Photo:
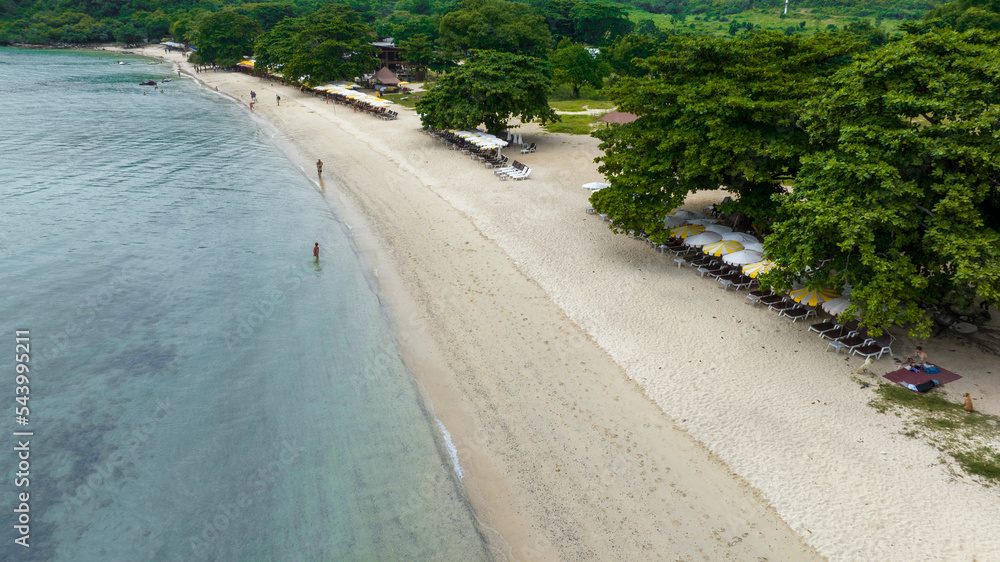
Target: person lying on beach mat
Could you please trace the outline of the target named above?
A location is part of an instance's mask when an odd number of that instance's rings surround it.
[[[914,385],[915,384],[908,384],[904,385],[909,389],[921,393],[927,393],[932,389],[941,385],[938,380],[931,380],[926,382]]]

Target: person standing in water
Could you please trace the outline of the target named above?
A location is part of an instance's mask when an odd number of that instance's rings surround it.
[[[319,246],[317,241],[314,246],[313,251],[314,258],[318,263],[319,255]]]
[[[322,159],[318,159],[316,165],[316,166],[319,178],[320,177],[322,176],[323,164],[321,160]]]

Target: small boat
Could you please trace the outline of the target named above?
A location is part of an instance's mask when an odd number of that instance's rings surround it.
[[[171,80],[170,78],[166,78],[162,80],[161,79],[161,83],[163,83],[170,82]]]
[[[139,85],[150,86],[155,86],[156,84],[157,83],[153,80],[149,80],[145,82],[140,82]]]

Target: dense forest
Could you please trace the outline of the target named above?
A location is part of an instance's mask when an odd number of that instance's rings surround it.
[[[296,0],[276,2],[243,2],[236,0],[0,0],[0,43],[73,44],[115,42],[129,43],[154,42],[169,38],[179,41],[193,41],[196,27],[207,15],[223,11],[232,11],[251,18],[267,32],[284,18],[303,17],[320,9],[326,3],[316,0]],[[750,18],[739,16],[754,13],[770,13],[783,18],[784,0],[631,0],[624,2],[561,0],[528,0],[515,6],[515,10],[539,17],[544,21],[554,43],[564,37],[590,44],[597,44],[634,28],[648,32],[665,26],[654,24],[665,15],[683,23],[686,18],[727,23],[745,21]],[[442,35],[441,24],[460,8],[458,0],[346,0],[347,4],[380,36],[406,40],[418,35],[433,41]],[[916,19],[942,3],[936,0],[795,0],[787,17],[793,19],[804,14],[899,20]],[[599,23],[610,18],[623,20],[614,25],[577,32],[581,23]]]

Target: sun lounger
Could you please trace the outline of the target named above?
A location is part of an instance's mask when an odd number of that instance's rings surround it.
[[[769,296],[762,297],[756,301],[767,306],[770,308],[774,304],[783,302],[785,299],[783,295],[773,294]]]
[[[882,355],[887,353],[891,355],[891,344],[894,339],[891,335],[886,332],[882,335],[878,337],[870,339],[868,344],[852,349],[852,353],[867,358],[874,357],[878,360]]]
[[[846,326],[839,326],[839,327],[819,333],[819,336],[824,339],[835,340],[850,336],[857,332]]]
[[[775,303],[769,305],[768,310],[774,310],[780,313],[798,306],[795,302],[783,301]]]
[[[808,331],[814,331],[821,335],[826,332],[833,330],[839,327],[839,325],[833,322],[822,322],[813,324],[809,327]]]
[[[752,305],[756,306],[757,302],[762,298],[776,295],[773,292],[768,290],[758,290],[756,291],[751,291],[746,297]]]
[[[529,145],[521,150],[521,153],[524,154],[531,153],[536,151],[536,144],[534,143],[530,143]]]
[[[790,318],[795,322],[799,319],[806,319],[815,314],[815,310],[800,306],[796,306],[794,307],[780,312],[779,316],[784,316]]]
[[[526,168],[520,172],[512,172],[507,176],[517,181],[526,179],[530,176],[531,168]]]

